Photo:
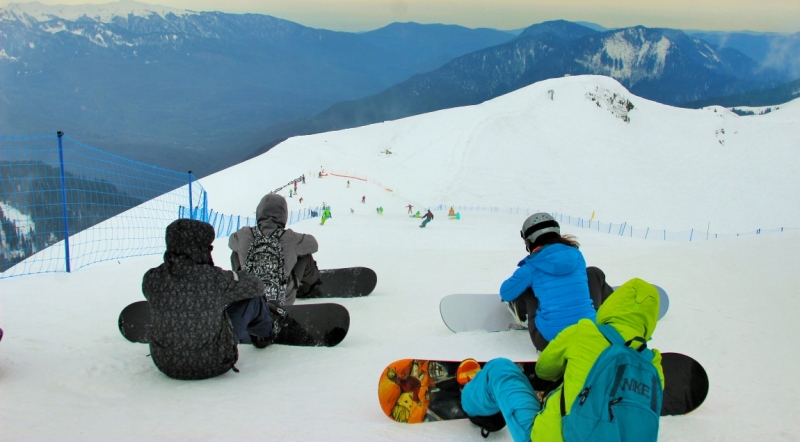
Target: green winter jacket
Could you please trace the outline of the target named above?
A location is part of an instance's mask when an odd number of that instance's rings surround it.
[[[564,375],[564,383],[546,398],[544,406],[535,418],[530,440],[537,442],[563,441],[562,434],[560,404],[561,394],[565,394],[565,406],[568,414],[575,399],[583,387],[590,370],[596,360],[609,343],[590,319],[584,319],[562,331],[548,345],[540,355],[536,365],[536,375],[543,379],[553,381]],[[657,289],[652,285],[638,278],[634,278],[618,288],[601,306],[596,317],[597,324],[608,324],[614,327],[626,341],[638,336],[649,341],[656,326],[659,309],[659,297]],[[664,382],[660,351],[653,349],[654,354],[653,363],[660,375],[663,389]]]

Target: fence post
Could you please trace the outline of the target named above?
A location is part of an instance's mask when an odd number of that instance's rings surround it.
[[[189,209],[190,219],[194,219],[194,209],[192,197],[192,172],[190,169],[188,172],[188,184],[189,206],[188,204]]]
[[[202,216],[201,220],[205,222],[207,222],[208,218],[208,209],[207,192],[203,191],[203,207],[201,215]]]
[[[70,256],[69,235],[68,222],[67,199],[63,153],[63,149],[62,138],[64,134],[62,131],[57,131],[58,148],[60,167],[60,176],[62,195],[62,213],[64,229],[65,256],[66,272],[71,273]]]

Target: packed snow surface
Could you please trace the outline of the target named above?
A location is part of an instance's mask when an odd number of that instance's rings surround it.
[[[731,232],[783,225],[798,227],[797,176],[800,103],[792,102],[764,116],[739,117],[723,109],[685,110],[662,106],[629,94],[617,82],[600,77],[576,77],[543,82],[481,105],[438,112],[357,129],[290,139],[262,156],[201,180],[214,209],[250,217],[263,194],[306,172],[307,181],[289,202],[291,209],[327,202],[334,216],[321,227],[316,219],[292,225],[293,229],[316,236],[321,246],[316,258],[321,268],[368,266],[378,272],[378,288],[368,298],[335,300],[349,309],[352,324],[347,338],[335,348],[268,347],[240,346],[239,372],[195,382],[170,380],[153,366],[147,346],[124,341],[117,328],[118,313],[129,303],[143,299],[140,288],[142,273],[161,262],[160,255],[99,263],[70,274],[47,274],[0,280],[0,325],[6,333],[0,345],[0,440],[351,440],[482,441],[478,429],[466,421],[409,425],[396,423],[382,414],[377,398],[378,378],[386,365],[400,358],[487,359],[503,356],[519,361],[538,358],[526,332],[452,333],[443,325],[437,308],[441,297],[454,293],[495,293],[525,254],[518,232],[528,208],[588,216],[593,210],[604,222],[628,222],[673,230],[695,227]],[[799,301],[800,231],[695,242],[651,242],[565,226],[562,231],[577,235],[587,263],[602,268],[614,286],[637,276],[666,288],[671,308],[656,330],[650,347],[691,355],[707,369],[711,386],[704,406],[689,415],[661,419],[661,441],[734,440],[792,440],[800,433],[795,404],[800,388],[786,373],[800,363],[800,353],[792,351]],[[522,208],[520,213],[461,211],[461,221],[451,221],[441,211],[425,229],[407,215],[406,204],[420,210],[439,203]],[[628,124],[585,96],[599,88],[622,94],[634,104]],[[319,167],[372,177],[382,184],[333,176],[316,178]],[[227,238],[215,241],[214,262],[229,269]],[[511,440],[505,429],[490,440]],[[725,128],[724,146],[715,131]]]

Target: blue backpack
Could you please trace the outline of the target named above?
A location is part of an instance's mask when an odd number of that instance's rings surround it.
[[[641,336],[625,342],[621,335],[610,325],[598,325],[599,330],[611,344],[600,355],[589,372],[582,390],[573,403],[569,414],[566,414],[564,390],[561,397],[562,431],[564,442],[593,441],[626,441],[637,442],[656,441],[658,437],[659,421],[663,395],[662,386],[658,371],[652,363],[654,353],[646,347],[646,342]],[[630,346],[634,341],[641,343],[638,349]]]

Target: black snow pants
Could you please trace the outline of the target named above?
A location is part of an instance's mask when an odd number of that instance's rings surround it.
[[[541,334],[536,327],[535,322],[535,315],[539,305],[539,302],[531,288],[527,288],[518,298],[513,301],[515,307],[518,313],[520,320],[528,319],[528,329],[532,343],[541,353],[549,342]],[[596,267],[587,267],[586,271],[588,279],[589,292],[596,311],[614,290],[606,283],[604,272]]]

